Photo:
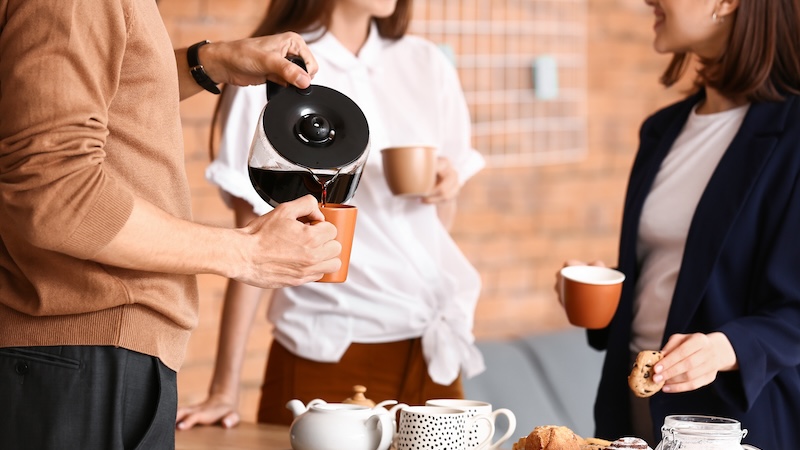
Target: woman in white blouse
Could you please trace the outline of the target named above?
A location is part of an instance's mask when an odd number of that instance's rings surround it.
[[[482,156],[470,146],[470,118],[456,71],[440,49],[424,39],[405,35],[411,12],[411,0],[271,0],[265,19],[253,35],[266,35],[284,31],[298,31],[306,39],[320,66],[313,83],[331,87],[351,97],[365,113],[369,123],[371,152],[352,202],[359,210],[347,281],[341,284],[317,283],[266,293],[272,296],[267,317],[274,326],[274,339],[268,360],[258,417],[259,422],[291,424],[292,414],[284,407],[289,399],[341,401],[352,395],[353,384],[367,385],[367,397],[377,401],[393,399],[410,404],[423,404],[428,398],[462,398],[461,376],[472,376],[483,370],[483,359],[474,344],[472,330],[474,311],[480,289],[480,278],[447,233],[455,213],[456,198],[462,184],[485,165]],[[264,86],[226,88],[216,115],[222,125],[220,151],[206,173],[208,180],[218,186],[240,225],[270,210],[251,185],[247,170],[247,154],[266,95]],[[231,425],[238,423],[238,385],[247,334],[263,290],[230,280],[226,292],[217,362],[207,401],[178,410],[178,429],[190,428],[197,423]],[[383,177],[380,148],[412,144],[434,145],[438,150],[437,184],[432,194],[423,198],[393,197]]]

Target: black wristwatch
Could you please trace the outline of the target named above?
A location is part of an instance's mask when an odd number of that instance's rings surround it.
[[[208,40],[204,40],[189,47],[187,51],[187,59],[191,74],[197,83],[206,90],[214,94],[220,94],[220,90],[217,85],[207,74],[202,64],[200,64],[198,57],[198,51],[201,46],[211,43]]]

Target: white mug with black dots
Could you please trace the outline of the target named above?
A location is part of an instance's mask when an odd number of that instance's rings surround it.
[[[488,427],[484,421],[479,422],[478,426],[468,431],[467,436],[466,448],[469,450],[475,450],[479,448],[479,444],[488,440],[488,446],[484,447],[489,450],[496,450],[510,438],[514,432],[516,427],[516,419],[514,413],[508,409],[502,408],[493,410],[491,403],[481,401],[464,399],[431,399],[426,402],[426,405],[455,408],[464,410],[469,417],[483,415],[488,416],[493,424],[498,416],[504,415],[508,423],[508,428],[506,432],[493,443],[490,442],[494,434],[494,428]]]
[[[485,450],[494,431],[494,423],[490,416],[484,415],[476,415],[471,417],[463,409],[435,406],[412,406],[401,409],[395,442],[396,450],[465,450],[474,448],[466,446],[469,432],[478,428],[482,424],[489,427],[491,431],[485,439],[477,444],[476,450]]]

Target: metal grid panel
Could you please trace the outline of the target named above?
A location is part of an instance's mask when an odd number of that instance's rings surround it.
[[[565,162],[583,158],[587,147],[587,0],[417,0],[411,32],[428,38],[450,52],[458,69],[473,121],[473,143],[493,167],[528,166]],[[558,94],[550,99],[537,97],[534,82],[534,63],[542,57],[554,59],[557,68]]]

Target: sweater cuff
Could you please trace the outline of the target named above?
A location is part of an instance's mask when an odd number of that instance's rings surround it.
[[[102,250],[119,232],[128,220],[132,213],[134,201],[133,194],[118,183],[112,182],[105,186],[93,208],[89,211],[79,227],[75,231],[64,243],[64,252],[83,259],[90,259]]]

